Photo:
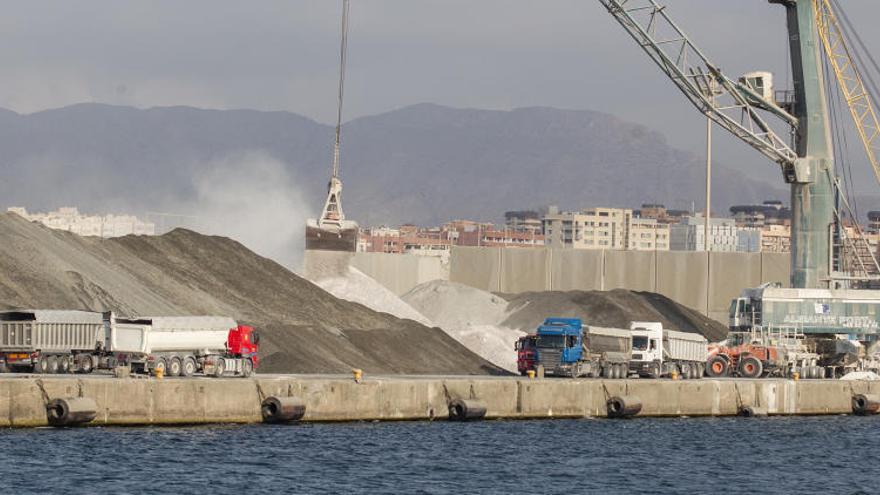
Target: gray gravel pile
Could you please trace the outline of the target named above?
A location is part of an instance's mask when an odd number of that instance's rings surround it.
[[[474,374],[497,373],[501,370],[466,349],[447,335],[410,320],[403,320],[335,297],[269,259],[258,256],[235,241],[222,237],[207,236],[180,229],[159,237],[133,236],[108,240],[85,238],[25,221],[15,214],[0,214],[0,309],[20,308],[75,309],[98,311],[114,310],[123,314],[203,315],[212,314],[228,316],[261,329],[262,372],[328,373],[345,372],[358,367],[369,373],[441,373]]]

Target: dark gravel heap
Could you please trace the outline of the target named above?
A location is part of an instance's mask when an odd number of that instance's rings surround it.
[[[339,300],[275,262],[257,255],[234,240],[179,229],[162,236],[134,236],[105,240],[81,237],[28,222],[14,214],[0,213],[0,309],[22,308],[112,310],[129,315],[225,315],[258,328],[261,333],[262,372],[315,373],[347,372],[356,367],[368,373],[445,374],[489,374],[502,372],[439,330],[374,311],[356,303]]]
[[[511,295],[501,295],[509,301],[509,317],[501,324],[527,332],[533,332],[544,319],[549,316],[581,318],[586,324],[606,327],[629,328],[631,321],[659,321],[667,328],[680,331],[703,334],[710,342],[724,340],[728,331],[726,326],[670,299],[660,294],[617,289],[610,291],[562,291],[534,292]]]

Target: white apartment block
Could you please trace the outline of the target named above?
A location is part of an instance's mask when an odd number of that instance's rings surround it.
[[[670,225],[670,249],[680,251],[706,251],[706,241],[705,218],[701,214],[682,218],[681,223]],[[709,224],[709,247],[711,251],[730,252],[736,252],[741,244],[740,230],[746,230],[737,228],[735,220],[723,218],[711,218]]]
[[[63,207],[56,211],[44,213],[30,213],[21,207],[9,207],[8,211],[16,214],[30,221],[38,222],[52,229],[68,231],[81,236],[90,236],[106,238],[121,237],[127,235],[156,235],[155,223],[143,221],[134,216],[128,215],[118,215],[110,214],[102,216],[89,216],[81,214],[76,207]]]
[[[553,207],[541,221],[547,247],[557,248],[633,250],[669,250],[669,228],[659,224],[653,219],[634,218],[631,209],[605,208],[596,208],[586,209],[579,212],[560,212]]]

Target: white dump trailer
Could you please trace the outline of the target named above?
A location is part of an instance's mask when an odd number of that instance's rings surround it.
[[[708,343],[706,338],[700,334],[676,331],[664,329],[660,322],[631,322],[631,328],[633,343],[630,369],[641,376],[656,378],[669,375],[675,372],[685,378],[699,378],[703,376],[708,355]]]
[[[113,318],[107,337],[106,348],[113,355],[132,366],[132,370],[138,372],[153,372],[160,370],[169,376],[190,376],[199,371],[212,375],[232,374],[250,376],[256,364],[256,348],[258,338],[251,327],[239,326],[232,318],[211,316],[195,316],[191,317],[157,317]]]
[[[66,372],[82,367],[91,370],[96,363],[94,356],[104,331],[104,321],[102,313],[64,310],[13,310],[0,312],[0,359],[4,368],[14,371],[31,371],[39,373],[51,373]]]

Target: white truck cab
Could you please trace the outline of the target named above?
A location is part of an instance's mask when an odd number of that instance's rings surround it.
[[[630,370],[643,377],[657,378],[670,375],[673,371],[685,378],[698,378],[702,377],[707,357],[707,343],[706,338],[698,334],[688,333],[664,329],[661,322],[643,322],[633,321],[630,326],[632,337],[632,353],[630,363]]]
[[[632,362],[643,362],[647,363],[656,362],[662,363],[663,359],[663,328],[661,322],[632,322],[630,327],[633,339],[633,349]]]

